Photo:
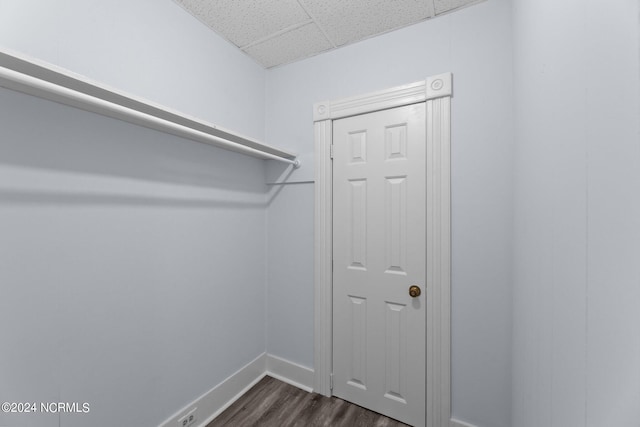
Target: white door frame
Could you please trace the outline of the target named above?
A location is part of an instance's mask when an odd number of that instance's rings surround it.
[[[365,95],[334,101],[314,104],[315,158],[314,295],[314,391],[331,397],[332,347],[332,164],[331,156],[332,122],[337,119],[426,101],[427,121],[427,228],[427,282],[425,286],[427,309],[427,362],[426,370],[427,399],[425,403],[427,427],[451,427],[450,328],[450,278],[451,274],[450,199],[450,144],[452,81],[452,73],[446,73],[427,78],[426,80]]]

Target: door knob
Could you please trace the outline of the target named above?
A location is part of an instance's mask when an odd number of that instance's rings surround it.
[[[421,291],[420,287],[416,285],[412,285],[409,289],[409,295],[413,298],[419,297],[421,295]]]

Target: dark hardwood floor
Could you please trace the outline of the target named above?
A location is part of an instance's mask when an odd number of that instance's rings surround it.
[[[312,426],[341,427],[406,427],[407,425],[335,397],[330,398],[314,393],[309,393],[268,376],[263,379],[215,419],[206,427],[217,427],[224,426],[243,427],[254,426],[259,427],[308,427]]]

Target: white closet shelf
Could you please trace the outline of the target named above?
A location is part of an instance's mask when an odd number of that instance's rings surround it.
[[[146,100],[125,93],[53,65],[13,52],[0,49],[0,87],[24,93],[149,128],[181,137],[259,158],[277,160],[299,167],[300,163],[295,154],[261,142]]]

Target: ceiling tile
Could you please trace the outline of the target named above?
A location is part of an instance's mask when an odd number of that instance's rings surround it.
[[[245,52],[258,61],[267,68],[286,63],[330,49],[332,46],[326,39],[316,24],[311,23],[274,37],[245,49]]]
[[[478,2],[480,0],[434,0],[435,6],[435,11],[437,15],[440,14],[451,11],[458,8]]]
[[[341,0],[300,0],[301,3],[314,20],[323,28],[330,40],[338,46],[357,41],[370,36],[378,34],[418,22],[430,17],[432,13],[431,0]]]
[[[239,47],[243,47],[251,43],[283,30],[294,25],[309,21],[309,17],[296,0],[253,0],[249,1],[227,0],[175,0],[191,13],[215,31]]]

